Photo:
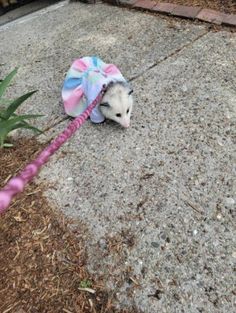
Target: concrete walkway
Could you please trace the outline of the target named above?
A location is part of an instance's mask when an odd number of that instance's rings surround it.
[[[22,0],[20,6],[17,5],[19,5],[19,1],[18,0],[18,4],[11,5],[7,8],[7,12],[3,10],[1,11],[1,4],[0,7],[0,26],[22,17],[39,10],[50,5],[55,3],[57,1],[53,0],[45,0],[41,1],[35,1],[27,3],[26,4],[24,0],[25,5],[22,5]]]
[[[62,109],[60,93],[64,76],[74,58],[96,54],[106,61],[117,64],[125,76],[132,81],[135,92],[135,106],[130,129],[125,130],[110,122],[100,125],[93,125],[88,121],[76,134],[52,159],[40,174],[39,181],[48,181],[53,188],[48,189],[47,196],[61,211],[86,225],[87,232],[82,235],[87,241],[90,271],[106,277],[108,287],[115,290],[121,307],[136,306],[137,312],[234,313],[236,302],[235,277],[236,255],[236,145],[235,137],[236,107],[236,64],[235,60],[236,34],[225,31],[211,32],[205,25],[170,19],[102,4],[90,5],[64,1],[0,27],[1,76],[17,65],[20,69],[13,92],[18,94],[31,89],[40,90],[24,107],[23,111],[46,114],[40,125],[48,130],[40,140],[46,140],[58,133],[68,124]]]

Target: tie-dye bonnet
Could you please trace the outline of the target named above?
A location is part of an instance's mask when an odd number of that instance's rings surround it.
[[[123,76],[119,70],[115,65],[111,64],[107,64],[103,62],[100,58],[96,57],[86,57],[79,59],[75,60],[69,70],[65,79],[62,91],[62,97],[64,105],[65,111],[68,115],[75,117],[79,115],[96,99],[98,95],[101,91],[104,85],[108,86],[107,85],[111,82],[126,82]],[[90,115],[90,119],[95,123],[99,123],[105,120],[97,105]]]

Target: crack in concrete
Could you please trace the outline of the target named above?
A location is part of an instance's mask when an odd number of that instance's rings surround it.
[[[200,39],[209,33],[209,32],[208,28],[206,31],[198,36],[193,40],[186,44],[180,47],[168,55],[162,58],[161,60],[157,61],[149,67],[141,72],[141,73],[135,75],[128,80],[131,81],[132,81],[140,77],[150,70],[154,68],[158,65],[164,62],[170,58],[176,55],[180,52],[186,48],[190,47],[190,46],[198,40]]]

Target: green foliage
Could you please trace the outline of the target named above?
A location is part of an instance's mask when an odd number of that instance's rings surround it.
[[[37,133],[42,133],[42,131],[28,123],[27,120],[42,117],[42,115],[34,115],[36,114],[30,115],[27,114],[23,115],[17,115],[15,112],[18,107],[26,100],[37,91],[34,91],[27,93],[13,100],[2,98],[5,92],[11,81],[17,72],[17,67],[0,82],[0,148],[5,147],[9,147],[13,145],[6,143],[7,136],[10,132],[14,130],[22,128],[31,130]]]
[[[81,281],[80,282],[80,288],[91,288],[92,284],[93,283],[89,280],[85,279]]]

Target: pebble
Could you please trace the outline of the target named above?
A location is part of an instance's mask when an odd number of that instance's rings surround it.
[[[217,142],[220,146],[224,146],[224,143],[222,138],[218,138]]]
[[[234,205],[235,204],[235,200],[234,199],[229,197],[230,198],[226,198],[225,201],[226,205]]]
[[[231,119],[232,117],[232,113],[228,110],[226,110],[225,114],[227,119]]]
[[[154,248],[158,248],[159,247],[159,243],[157,242],[151,242],[151,244]]]
[[[182,86],[182,91],[185,92],[189,91],[188,90],[187,86],[185,85]]]
[[[102,249],[106,249],[107,248],[107,244],[105,239],[100,239],[99,242],[99,244]]]

